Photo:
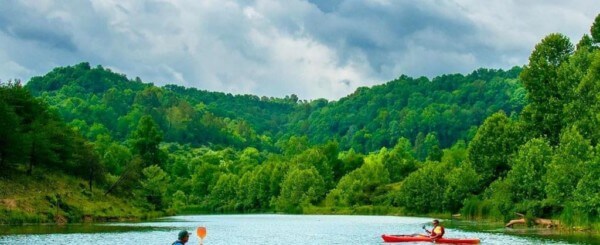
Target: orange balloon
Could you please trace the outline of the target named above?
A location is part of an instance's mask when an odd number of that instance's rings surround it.
[[[198,227],[197,229],[197,233],[198,237],[201,237],[199,238],[204,239],[206,236],[206,228],[204,227]]]

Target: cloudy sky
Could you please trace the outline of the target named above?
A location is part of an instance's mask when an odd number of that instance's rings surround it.
[[[325,98],[336,100],[351,93],[358,87],[384,83],[401,75],[433,77],[449,73],[468,73],[480,67],[505,69],[526,64],[532,48],[547,34],[555,32],[563,33],[576,43],[589,29],[600,9],[598,0],[534,0],[522,1],[500,0],[363,0],[280,0],[90,0],[3,0],[0,9],[0,80],[19,79],[25,81],[48,72],[55,67],[71,65],[86,61],[93,66],[100,65],[133,78],[137,77],[157,85],[176,84],[212,91],[279,97],[296,93],[301,99]]]

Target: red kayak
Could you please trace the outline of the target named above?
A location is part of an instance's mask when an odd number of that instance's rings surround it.
[[[434,242],[432,239],[426,236],[422,236],[400,235],[387,235],[385,234],[381,236],[385,242]],[[480,240],[477,238],[440,238],[435,241],[437,243],[460,244],[479,244]]]

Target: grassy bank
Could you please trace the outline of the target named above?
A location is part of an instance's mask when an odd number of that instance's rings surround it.
[[[326,214],[349,215],[393,215],[402,216],[406,214],[402,208],[387,206],[382,206],[364,205],[366,206],[344,207],[318,207],[314,206],[302,207],[303,214]]]
[[[0,224],[47,223],[63,223],[109,221],[123,221],[140,220],[165,215],[159,212],[146,212],[141,208],[137,207],[133,201],[104,194],[104,190],[94,187],[91,192],[89,187],[84,180],[46,170],[38,169],[31,176],[14,169],[10,174],[0,174]]]
[[[444,220],[444,225],[450,228],[457,228],[474,231],[497,230],[505,228],[506,221],[503,216],[486,215],[481,213],[477,216],[469,214],[436,213],[420,214],[409,212],[402,208],[385,206],[377,206],[368,205],[364,206],[342,207],[321,207],[311,206],[302,208],[303,214],[321,214],[344,215],[382,215],[430,217]],[[573,224],[569,225],[561,220],[557,219],[561,223],[557,226],[551,228],[547,228],[543,225],[523,224],[516,225],[512,228],[506,228],[505,232],[518,234],[525,231],[532,233],[542,234],[565,235],[576,235],[578,236],[587,235],[591,237],[600,238],[600,223],[596,222],[589,222]],[[520,218],[515,216],[515,219]]]

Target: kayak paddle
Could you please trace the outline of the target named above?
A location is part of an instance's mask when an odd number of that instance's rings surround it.
[[[203,240],[206,236],[206,228],[204,227],[198,227],[196,231],[197,235],[200,239],[200,244],[203,244]]]

